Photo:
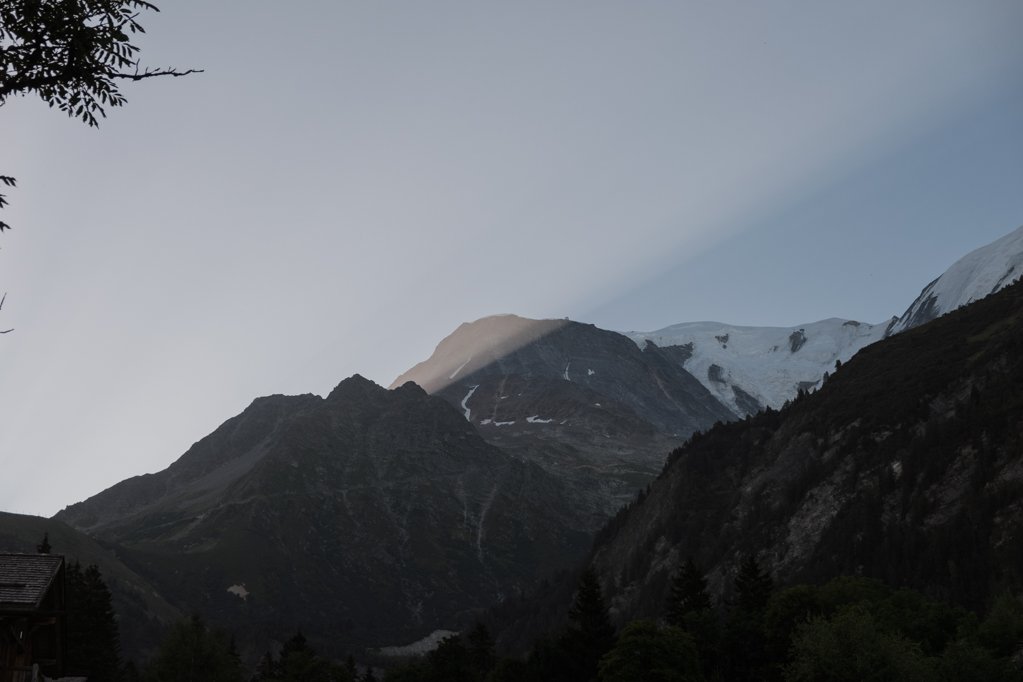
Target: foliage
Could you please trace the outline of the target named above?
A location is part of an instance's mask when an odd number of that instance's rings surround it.
[[[815,618],[800,626],[793,640],[793,662],[786,668],[785,678],[791,682],[814,681],[850,681],[871,680],[896,682],[900,680],[937,680],[937,672],[932,662],[927,660],[918,645],[898,633],[883,629],[867,608],[858,605],[843,609],[831,619]]]
[[[117,84],[120,79],[139,80],[162,75],[179,76],[188,73],[172,69],[142,69],[133,36],[144,32],[138,16],[145,11],[159,11],[156,6],[143,0],[3,0],[0,4],[0,69],[0,106],[12,95],[35,94],[48,104],[92,126],[98,125],[97,115],[105,117],[105,108],[121,106],[126,101]]]
[[[572,625],[562,638],[562,646],[570,652],[576,665],[576,680],[591,680],[596,678],[598,661],[614,645],[615,635],[608,611],[596,573],[592,568],[587,568],[582,573],[574,602],[569,612],[569,617]]]
[[[711,609],[712,605],[707,589],[707,580],[691,558],[685,561],[673,577],[665,617],[668,624],[677,627],[683,627],[686,615],[695,612]]]
[[[353,661],[343,666],[333,663],[319,656],[315,650],[311,648],[302,632],[298,631],[283,644],[279,657],[275,659],[269,651],[260,659],[255,676],[260,682],[354,682],[357,678]]]
[[[92,564],[83,569],[77,561],[66,567],[66,640],[65,669],[69,674],[86,677],[97,682],[113,682],[120,679],[121,668],[119,631],[111,599],[111,594],[97,566]],[[44,538],[43,544],[48,546],[48,538]]]
[[[723,663],[731,680],[759,680],[764,678],[770,659],[767,632],[765,628],[764,618],[773,587],[773,580],[760,566],[753,554],[744,557],[734,581],[735,603],[725,628],[723,642]]]
[[[978,630],[977,637],[980,642],[998,656],[1007,657],[1011,656],[1018,657],[1023,653],[1023,605],[1020,600],[1009,594],[1002,593],[995,601],[990,611]]]
[[[704,680],[700,671],[698,651],[691,637],[678,628],[669,626],[660,629],[653,621],[642,620],[632,622],[624,628],[616,644],[601,660],[599,666],[599,681],[604,682],[684,682]]]
[[[157,653],[147,670],[145,677],[151,682],[241,682],[244,678],[242,667],[228,635],[222,631],[210,629],[197,614],[173,626],[161,644]]]
[[[485,625],[478,622],[469,633],[467,639],[467,655],[470,672],[474,678],[482,680],[496,664],[495,644],[493,638]]]
[[[1023,640],[1023,604],[1011,595],[1001,596],[983,618],[907,589],[896,589],[876,580],[843,575],[822,585],[799,585],[771,592],[765,607],[753,612],[734,604],[726,614],[726,655],[720,655],[718,638],[697,638],[693,618],[700,618],[709,632],[718,632],[715,610],[702,608],[685,614],[685,629],[640,619],[626,624],[593,669],[588,666],[581,644],[582,623],[592,621],[586,630],[606,633],[601,614],[607,615],[597,578],[589,571],[581,579],[572,611],[574,624],[553,636],[537,641],[527,660],[493,658],[489,631],[478,625],[465,636],[448,638],[431,654],[386,672],[387,682],[577,682],[596,679],[602,682],[692,680],[753,680],[771,682],[814,680],[885,680],[1003,682],[1023,680],[1020,651]],[[740,575],[757,576],[756,584],[764,585],[765,572],[747,562]],[[487,660],[487,666],[474,667],[474,660]]]
[[[145,32],[138,18],[144,11],[160,11],[154,4],[139,0],[0,0],[0,107],[15,95],[35,95],[48,104],[91,126],[99,125],[97,116],[105,118],[107,108],[122,106],[126,100],[118,85],[121,80],[136,81],[159,76],[183,76],[197,71],[168,68],[141,68],[138,46],[133,42],[136,35]],[[15,186],[14,178],[0,175],[0,182],[9,187]],[[0,193],[0,209],[8,202]],[[0,221],[0,233],[10,226]]]
[[[388,671],[384,679],[389,682],[483,682],[495,667],[497,660],[494,651],[494,643],[488,629],[479,622],[464,638],[456,635],[443,639],[437,647],[421,660],[405,664]]]
[[[773,582],[769,574],[762,570],[755,556],[751,554],[745,557],[742,562],[734,583],[738,609],[747,613],[760,613],[766,609],[773,587]]]
[[[703,669],[716,667],[720,652],[720,629],[717,616],[712,610],[712,602],[707,589],[707,581],[702,572],[690,558],[681,565],[672,578],[669,594],[665,610],[665,620],[668,625],[679,628],[691,636],[698,650]]]
[[[580,579],[574,602],[569,612],[569,618],[586,641],[591,643],[596,648],[609,647],[614,638],[614,630],[610,622],[608,611],[596,573],[592,568],[588,568],[583,571]]]
[[[13,177],[4,175],[0,175],[0,184],[1,184],[7,187],[16,187],[16,179]],[[0,193],[0,210],[9,203],[4,194]],[[10,225],[3,221],[0,221],[0,234],[6,229],[10,229]],[[2,307],[2,303],[0,303],[0,307]]]

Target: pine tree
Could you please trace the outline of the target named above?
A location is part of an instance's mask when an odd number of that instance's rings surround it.
[[[672,581],[666,611],[665,619],[669,625],[677,627],[685,627],[685,616],[694,612],[711,609],[712,605],[707,589],[707,580],[691,558],[685,561],[677,571]]]
[[[83,570],[77,561],[66,568],[66,630],[67,642],[65,660],[65,669],[73,675],[86,676],[95,682],[112,682],[119,679],[121,669],[119,631],[110,593],[97,566],[92,564]]]
[[[574,626],[563,639],[564,646],[573,654],[577,668],[576,678],[582,682],[596,678],[598,661],[615,644],[615,634],[596,574],[592,568],[587,568],[582,574],[573,605],[570,610],[569,617]]]
[[[52,549],[48,539],[48,532],[44,532],[44,536],[41,543],[37,547],[37,553],[42,554],[50,554],[51,550]]]
[[[725,632],[722,664],[726,671],[725,678],[739,681],[764,679],[769,665],[767,649],[767,638],[764,625],[764,616],[773,586],[770,576],[762,570],[754,555],[748,555],[742,562],[734,583],[736,595],[735,607],[732,611]]]
[[[153,682],[178,682],[183,679],[192,682],[241,682],[244,674],[230,650],[229,636],[224,632],[210,629],[197,614],[172,626],[147,670],[147,678]]]
[[[707,582],[702,572],[690,558],[679,568],[672,581],[665,617],[667,623],[684,631],[691,636],[696,645],[702,667],[706,670],[714,669],[718,664],[720,656],[720,625],[707,590]]]
[[[477,623],[475,627],[471,630],[467,638],[469,666],[477,679],[483,680],[496,663],[495,646],[494,641],[487,627],[482,623]]]
[[[750,554],[743,561],[734,582],[736,597],[736,604],[739,610],[749,613],[761,613],[766,607],[773,588],[773,582],[769,574],[762,570],[754,555]]]

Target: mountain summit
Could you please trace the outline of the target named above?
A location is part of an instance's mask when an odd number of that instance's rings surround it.
[[[413,381],[458,409],[487,441],[524,460],[535,462],[564,481],[572,491],[571,505],[589,515],[588,531],[595,530],[621,505],[630,501],[637,490],[659,472],[666,453],[697,431],[734,416],[683,367],[683,357],[676,351],[649,346],[643,350],[623,335],[569,320],[533,320],[505,314],[464,324],[440,342],[432,356],[399,377],[391,386]]]
[[[925,323],[941,315],[997,292],[1023,276],[1023,225],[1011,233],[964,256],[926,287],[892,327],[891,333],[896,333]]]
[[[650,341],[661,347],[675,347],[684,359],[684,366],[717,398],[739,417],[754,414],[764,407],[778,408],[804,390],[820,388],[826,373],[834,371],[836,362],[846,362],[861,349],[891,335],[910,329],[1002,289],[1023,274],[1023,232],[1021,228],[964,256],[924,289],[901,317],[877,324],[834,318],[792,327],[749,327],[710,322],[680,323],[652,332],[625,332],[642,348]]]
[[[57,518],[119,548],[117,555],[183,611],[200,608],[215,623],[231,627],[242,640],[261,647],[299,627],[317,637],[317,648],[338,655],[362,646],[392,644],[443,628],[458,628],[464,614],[526,589],[544,573],[573,564],[586,549],[590,537],[577,529],[583,525],[563,503],[565,487],[539,467],[514,458],[483,441],[459,412],[410,383],[389,391],[357,375],[340,383],[325,399],[314,395],[263,397],[199,442],[163,472],[129,479],[58,514]]]

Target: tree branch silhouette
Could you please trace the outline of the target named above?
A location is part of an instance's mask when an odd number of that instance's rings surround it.
[[[153,3],[138,0],[0,0],[0,107],[12,96],[35,95],[48,104],[93,127],[105,116],[108,108],[122,106],[127,100],[118,87],[118,80],[138,81],[159,77],[179,77],[202,72],[202,69],[142,68],[139,57],[139,47],[132,42],[133,36],[146,32],[138,20],[143,11],[160,11]],[[14,177],[0,175],[0,181],[7,187],[15,187]],[[8,203],[6,197],[0,193],[0,209]],[[0,233],[11,226],[0,220]]]

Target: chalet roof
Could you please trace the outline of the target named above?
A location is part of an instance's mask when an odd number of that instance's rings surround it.
[[[63,556],[47,554],[24,554],[0,553],[0,609],[30,609],[39,607],[46,595],[63,562]]]

